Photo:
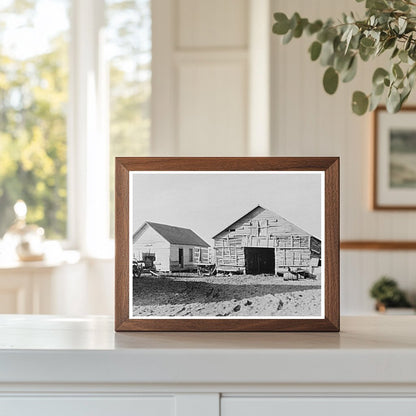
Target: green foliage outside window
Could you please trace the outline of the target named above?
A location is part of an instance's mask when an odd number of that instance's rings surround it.
[[[0,238],[14,220],[13,206],[17,199],[23,199],[28,205],[28,222],[37,224],[45,228],[48,238],[64,238],[66,234],[67,200],[66,179],[67,172],[66,157],[66,118],[65,113],[68,97],[68,46],[67,31],[58,32],[50,41],[49,47],[41,53],[33,55],[29,45],[21,45],[20,52],[16,52],[6,49],[5,45],[10,44],[9,40],[17,26],[30,29],[34,26],[35,1],[22,1],[16,0],[7,2],[0,9]]]

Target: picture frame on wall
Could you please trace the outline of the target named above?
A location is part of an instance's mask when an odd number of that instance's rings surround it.
[[[416,107],[404,107],[399,113],[393,114],[388,113],[385,107],[379,107],[374,111],[373,120],[373,210],[416,210]]]
[[[115,331],[339,331],[339,157],[288,158],[283,157],[245,158],[194,158],[116,157],[115,274]]]

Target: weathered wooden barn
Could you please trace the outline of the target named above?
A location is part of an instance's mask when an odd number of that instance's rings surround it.
[[[153,267],[158,271],[169,272],[195,270],[198,263],[207,263],[209,254],[208,251],[209,245],[193,231],[185,228],[151,222],[146,222],[133,234],[133,258],[144,261],[146,267]]]
[[[308,269],[311,265],[318,266],[321,256],[321,241],[279,215],[258,205],[252,210],[217,234],[213,238],[218,271],[234,271],[250,274],[273,273],[293,267]]]

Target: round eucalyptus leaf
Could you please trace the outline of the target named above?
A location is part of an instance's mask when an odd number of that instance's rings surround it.
[[[385,42],[383,44],[383,48],[386,49],[392,48],[396,43],[396,37],[390,37],[392,38],[387,38]]]
[[[303,32],[303,30],[307,27],[308,23],[308,20],[306,19],[299,19],[294,29],[293,30],[293,35],[295,38],[299,38],[302,36]]]
[[[370,57],[374,56],[376,49],[372,47],[367,47],[363,46],[360,42],[359,49],[359,54],[361,58],[364,62],[367,62],[370,58]]]
[[[341,73],[349,67],[351,59],[351,54],[337,53],[334,58],[334,66],[335,70]]]
[[[369,104],[369,100],[367,96],[363,92],[359,91],[355,91],[353,94],[352,101],[352,109],[354,113],[358,115],[362,115],[365,114],[368,108]]]
[[[385,87],[384,83],[383,83],[373,86],[373,95],[380,96],[383,94]]]
[[[366,7],[370,9],[374,9],[380,11],[381,11],[387,8],[388,6],[385,0],[367,0],[366,3]]]
[[[363,37],[360,42],[360,46],[367,48],[371,48],[373,47],[375,43],[374,39],[367,37]]]
[[[311,35],[318,32],[322,29],[323,25],[323,22],[320,20],[316,20],[316,21],[308,25],[310,26],[307,27],[307,31],[309,35]]]
[[[371,94],[369,104],[369,109],[368,109],[370,112],[376,109],[381,101],[382,95],[379,95]]]
[[[292,40],[293,36],[293,30],[289,30],[284,36],[283,35],[282,42],[284,45],[289,43]]]
[[[400,48],[395,47],[392,54],[390,59],[394,59],[398,54],[400,50],[398,49]]]
[[[287,33],[290,29],[290,25],[289,20],[285,14],[280,12],[274,14],[274,18],[276,22],[273,26],[273,33],[280,34],[278,35],[283,35]]]
[[[388,95],[386,105],[388,112],[393,113],[395,113],[400,109],[401,97],[399,92],[396,88],[392,88],[390,94]]]
[[[322,48],[320,56],[320,62],[322,66],[327,66],[332,65],[332,64],[334,60],[334,49],[333,42],[329,41],[326,41],[322,46]]]
[[[408,88],[403,91],[400,96],[400,106],[399,108],[400,110],[403,104],[407,99],[410,94],[411,90],[412,89]]]
[[[328,39],[328,33],[326,29],[322,29],[317,35],[317,40],[322,43],[325,43]]]
[[[326,92],[331,95],[335,93],[337,89],[339,80],[339,76],[338,74],[333,67],[328,67],[324,74],[323,81],[323,85]]]
[[[311,60],[314,61],[318,59],[320,55],[322,47],[322,45],[320,42],[316,41],[314,41],[311,45],[309,49]]]
[[[357,60],[356,56],[353,56],[351,59],[349,66],[347,70],[344,74],[342,80],[345,83],[349,82],[356,76],[358,64],[357,65]]]
[[[301,20],[299,13],[295,12],[291,18],[289,22],[290,26],[291,29],[294,30]]]
[[[408,61],[408,54],[406,50],[401,50],[398,54],[399,58],[403,63],[407,63]]]
[[[404,74],[399,64],[394,64],[392,68],[392,72],[395,77],[395,78],[399,79],[403,78]]]
[[[377,68],[374,72],[372,79],[372,83],[376,86],[384,83],[384,79],[389,75],[388,71],[383,68]]]

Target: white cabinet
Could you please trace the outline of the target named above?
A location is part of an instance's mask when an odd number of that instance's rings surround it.
[[[414,416],[416,413],[416,398],[309,398],[294,398],[250,397],[230,398],[224,397],[221,402],[221,416],[274,416],[287,415],[294,416],[298,415],[319,416],[348,416],[355,415],[359,416],[363,415],[368,416],[389,416],[393,415],[408,416]]]
[[[89,397],[79,397],[75,396],[59,397],[54,396],[32,397],[0,398],[0,414],[10,416],[20,416],[28,414],[32,416],[100,416],[175,416],[174,398],[161,396],[157,397],[103,397],[90,395]]]
[[[114,333],[114,320],[104,317],[63,318],[56,316],[38,315],[0,316],[0,415],[17,416],[28,414],[32,416],[114,416],[118,415],[151,416],[362,416],[416,416],[416,316],[397,316],[347,317],[341,319],[341,333]]]

